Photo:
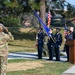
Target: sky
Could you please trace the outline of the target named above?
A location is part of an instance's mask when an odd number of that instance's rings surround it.
[[[73,5],[75,5],[75,0],[65,0],[68,2],[72,4]]]

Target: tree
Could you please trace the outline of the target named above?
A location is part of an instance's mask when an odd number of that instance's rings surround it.
[[[30,6],[39,12],[39,15],[43,22],[46,23],[46,13],[45,15],[46,9],[46,5],[45,7],[46,3],[45,5],[46,1],[47,0],[37,0],[33,1],[35,0],[30,0],[29,2]]]
[[[46,24],[46,9],[45,2],[47,1],[43,0],[40,0],[40,17],[45,24]]]
[[[75,6],[74,6],[70,4],[64,0],[0,0],[0,17],[4,18],[8,17],[12,17],[15,18],[16,16],[16,18],[22,14],[27,12],[32,13],[30,7],[34,8],[35,10],[40,12],[39,15],[40,13],[40,17],[45,24],[46,22],[46,13],[45,15],[46,9],[48,9],[49,6],[47,4],[48,1],[51,1],[49,5],[50,5],[52,11],[54,11],[60,14],[62,14],[64,11],[64,7],[66,7],[68,11],[64,13],[66,14],[64,14],[67,18],[69,16],[70,17],[74,17],[75,13],[74,15],[75,11]],[[56,9],[60,9],[61,11],[62,12],[57,12]]]
[[[15,0],[7,1],[7,0],[5,1],[4,2],[6,8],[5,12],[7,13],[4,15],[9,14],[7,15],[11,15],[14,16],[12,17],[17,16],[23,11],[22,6],[22,4],[21,6],[17,0]]]
[[[59,10],[58,14],[60,11],[60,15],[61,14],[65,12],[65,14],[63,14],[67,17],[74,17],[75,15],[74,16],[75,10],[75,6],[67,2],[67,0],[47,0],[47,2],[48,4],[46,5],[50,6],[50,10],[54,10],[55,11]],[[66,9],[67,12],[64,11],[65,7]],[[49,5],[49,3],[50,3],[50,4]]]

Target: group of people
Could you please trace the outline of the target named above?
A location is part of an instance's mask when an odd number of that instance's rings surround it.
[[[59,49],[62,43],[62,34],[60,32],[60,28],[56,28],[56,31],[54,35],[52,31],[54,30],[52,29],[50,29],[50,38],[49,36],[47,44],[49,56],[49,60],[53,60],[53,53],[54,55],[53,50],[54,48],[55,50],[56,61],[60,61],[60,50]],[[42,59],[42,53],[43,49],[44,41],[43,41],[45,36],[47,35],[43,33],[43,29],[41,27],[38,31],[38,34],[36,36],[36,40],[37,44],[36,42],[38,53],[38,59]]]
[[[6,70],[7,62],[8,48],[7,42],[10,41],[14,40],[14,37],[13,36],[4,25],[0,23],[0,74],[2,75],[6,75]],[[50,33],[49,31],[50,35],[50,37],[48,37],[47,45],[48,49],[49,56],[49,60],[53,60],[53,56],[55,55],[53,55],[55,51],[56,61],[60,61],[60,50],[59,50],[62,43],[62,34],[60,32],[61,29],[60,28],[56,28],[56,31],[54,35],[53,30],[54,29],[50,29]],[[47,37],[47,35],[43,33],[43,28],[40,28],[38,31],[37,35],[36,36],[36,44],[38,52],[38,59],[42,59],[42,55],[44,43],[44,39],[46,35]],[[65,30],[66,34],[64,38],[65,38],[65,42],[67,40],[71,40],[75,39],[75,33],[73,27],[70,27],[70,29],[67,29]],[[69,46],[65,44],[65,47],[67,55],[67,61],[69,61]],[[3,32],[5,29],[6,33]]]
[[[47,45],[49,57],[49,60],[53,60],[53,57],[55,53],[56,61],[60,61],[60,47],[62,43],[62,34],[60,32],[61,29],[60,28],[56,28],[55,35],[52,31],[54,30],[52,29],[50,29],[50,35],[52,35],[48,38]],[[38,31],[38,35],[37,33],[36,38],[37,44],[36,42],[38,53],[38,59],[42,59],[42,55],[44,43],[44,37],[47,35],[43,33],[43,28],[40,28]],[[65,33],[64,37],[66,43],[66,40],[71,40],[75,39],[75,34],[74,29],[75,28],[71,27],[68,29],[64,30],[66,34]],[[65,44],[64,43],[66,53],[67,55],[67,61],[69,61],[69,46]]]

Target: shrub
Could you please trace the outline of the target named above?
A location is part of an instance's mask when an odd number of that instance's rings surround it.
[[[5,26],[10,27],[17,27],[21,26],[21,24],[20,17],[11,17],[7,16],[9,17],[2,17],[1,21]]]

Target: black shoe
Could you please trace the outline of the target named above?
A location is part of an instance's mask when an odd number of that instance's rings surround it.
[[[50,59],[48,60],[52,60],[54,59]]]
[[[39,58],[37,59],[41,59],[43,58]]]
[[[51,61],[52,61],[54,60],[48,59],[46,60]]]
[[[69,62],[69,60],[68,60],[64,62]]]
[[[54,60],[57,61],[61,61],[59,60]]]
[[[52,60],[54,59],[50,59],[48,60]]]

